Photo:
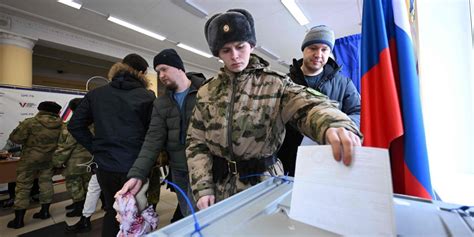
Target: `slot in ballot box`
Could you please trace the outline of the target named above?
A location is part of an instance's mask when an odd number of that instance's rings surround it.
[[[203,236],[339,236],[339,235],[289,218],[288,214],[290,210],[292,182],[285,182],[277,178],[270,178],[259,184],[214,205],[202,211],[197,212],[196,216],[202,229]],[[460,207],[457,205],[420,199],[413,197],[396,195],[393,197],[397,231],[397,235],[406,236],[474,236],[474,222],[473,217],[461,211],[451,210],[451,208]],[[190,236],[194,231],[194,220],[191,215],[181,220],[149,234],[148,236],[160,237],[175,236]]]

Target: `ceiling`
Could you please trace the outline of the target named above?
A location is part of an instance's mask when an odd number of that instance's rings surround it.
[[[223,65],[215,58],[206,58],[177,47],[176,43],[180,42],[201,50],[210,53],[203,33],[206,20],[214,14],[223,12],[232,8],[242,8],[251,12],[254,18],[257,37],[257,46],[261,46],[274,54],[277,58],[267,57],[259,48],[255,52],[270,61],[273,69],[283,72],[288,70],[284,64],[290,62],[292,58],[301,56],[300,46],[306,31],[313,26],[324,24],[334,29],[337,38],[360,32],[361,10],[362,0],[296,0],[311,23],[304,26],[300,26],[279,0],[187,0],[195,6],[208,13],[204,18],[193,14],[192,8],[182,0],[80,0],[82,8],[78,10],[59,3],[55,0],[0,0],[0,9],[8,14],[25,15],[31,18],[56,23],[62,27],[68,27],[104,37],[104,39],[112,39],[132,45],[150,52],[157,52],[165,48],[175,48],[187,64],[192,65],[194,69],[202,69],[208,76],[210,72],[214,72]],[[161,41],[128,29],[106,20],[109,14],[164,36],[167,40]],[[78,52],[90,56],[91,52]]]

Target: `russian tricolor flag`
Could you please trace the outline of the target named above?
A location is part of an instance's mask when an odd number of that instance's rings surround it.
[[[64,111],[61,116],[63,122],[68,122],[69,120],[72,116],[73,112],[69,107],[69,105]]]
[[[362,69],[361,90],[362,103],[361,112],[361,129],[364,136],[364,146],[389,148],[390,151],[394,192],[431,199],[433,195],[431,184],[419,90],[419,81],[416,68],[416,63],[408,19],[406,0],[365,0],[363,8],[362,29],[361,60]]]

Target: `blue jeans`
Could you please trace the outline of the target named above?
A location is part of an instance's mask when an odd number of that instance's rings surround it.
[[[186,194],[190,200],[192,204],[195,211],[197,211],[195,202],[193,197],[189,180],[189,175],[187,171],[181,171],[172,169],[171,172],[172,178],[172,182],[174,183],[182,189]],[[178,190],[175,190],[182,215],[187,216],[191,214],[191,210],[188,205],[185,199],[182,195]]]

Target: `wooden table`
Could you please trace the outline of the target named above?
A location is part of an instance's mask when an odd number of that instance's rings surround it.
[[[4,183],[15,182],[16,180],[16,170],[17,164],[19,160],[18,159],[16,160],[0,160],[0,183]]]

